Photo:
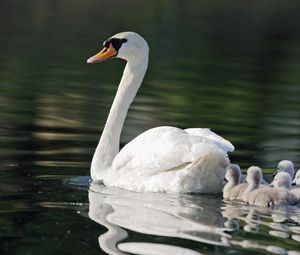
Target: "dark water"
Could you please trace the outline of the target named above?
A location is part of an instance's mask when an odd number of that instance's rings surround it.
[[[122,135],[122,145],[149,128],[161,125],[169,125],[181,127],[209,127],[233,143],[237,150],[231,154],[231,160],[241,165],[244,170],[250,165],[256,164],[262,166],[265,173],[271,173],[280,159],[290,159],[299,167],[300,161],[300,1],[294,1],[110,1],[0,0],[0,235],[0,254],[236,254],[257,253],[296,254],[300,249],[300,207],[283,208],[264,210],[234,203],[224,203],[220,196],[145,194],[132,193],[98,186],[89,187],[87,177],[91,160],[124,67],[124,62],[116,60],[96,65],[85,65],[86,59],[100,49],[103,41],[117,32],[130,30],[138,32],[146,38],[150,47],[150,66],[141,89],[129,112]]]

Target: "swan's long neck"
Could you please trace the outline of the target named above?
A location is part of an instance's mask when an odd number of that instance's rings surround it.
[[[91,176],[93,180],[101,180],[107,170],[111,167],[113,160],[119,151],[120,137],[123,125],[129,108],[142,82],[148,65],[148,55],[128,61],[125,68],[114,100],[98,145],[94,154],[91,166]]]

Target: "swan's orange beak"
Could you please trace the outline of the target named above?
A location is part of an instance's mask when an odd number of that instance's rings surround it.
[[[100,52],[95,55],[91,57],[87,60],[87,63],[93,63],[102,62],[117,55],[118,52],[115,49],[112,45],[111,43],[109,46],[110,47],[104,47]]]

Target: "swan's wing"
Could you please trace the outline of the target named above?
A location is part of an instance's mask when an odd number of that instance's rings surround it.
[[[218,150],[224,152],[224,156],[228,152],[223,150],[224,145],[219,147],[215,140],[208,137],[195,135],[178,128],[172,127],[157,127],[144,132],[129,143],[118,153],[113,162],[112,168],[116,171],[123,170],[128,171],[136,169],[142,174],[153,175],[166,171],[171,171],[181,169],[185,166],[198,159],[203,155],[208,153],[212,150]]]
[[[229,141],[218,135],[209,129],[207,128],[190,128],[183,130],[193,135],[198,136],[205,137],[216,142],[218,145],[222,147],[224,151],[229,152],[235,151],[233,150],[235,149],[234,147]]]

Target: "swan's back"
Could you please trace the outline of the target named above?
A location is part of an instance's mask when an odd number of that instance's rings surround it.
[[[234,147],[229,141],[218,135],[212,131],[208,128],[187,128],[189,129],[185,129],[184,131],[190,134],[195,136],[204,137],[211,140],[212,141],[216,142],[217,145],[223,149],[226,153],[234,151],[235,148]]]
[[[162,126],[147,130],[125,145],[115,158],[112,165],[113,169],[130,169],[139,167],[144,174],[153,175],[161,173],[161,172],[179,169],[186,165],[191,163],[198,159],[201,155],[206,154],[210,151],[218,150],[226,155],[228,151],[227,149],[223,150],[225,146],[218,146],[222,142],[211,138],[213,133],[210,130],[209,135],[196,135],[176,127]]]
[[[104,184],[108,186],[116,186],[137,191],[163,191],[177,193],[187,193],[191,192],[204,193],[218,193],[222,191],[225,172],[225,168],[229,165],[229,161],[226,149],[213,139],[209,137],[196,135],[175,127],[162,126],[150,129],[140,135],[123,147],[114,159],[111,170],[107,172],[107,177],[104,178]]]

